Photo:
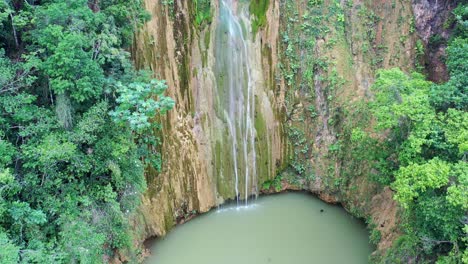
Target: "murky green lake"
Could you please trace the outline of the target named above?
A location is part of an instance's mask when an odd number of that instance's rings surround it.
[[[251,200],[249,206],[238,207],[234,204],[221,207],[196,218],[189,222],[174,229],[164,238],[155,241],[151,249],[152,255],[145,263],[151,264],[182,264],[186,263],[195,264],[303,264],[363,264],[368,263],[368,257],[374,248],[369,244],[368,233],[363,223],[350,216],[341,207],[329,205],[308,194],[300,193],[288,193],[263,197],[255,201]]]

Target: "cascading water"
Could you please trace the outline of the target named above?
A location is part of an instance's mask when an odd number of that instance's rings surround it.
[[[218,115],[223,121],[227,127],[227,142],[223,142],[225,148],[230,148],[232,159],[231,168],[223,168],[226,170],[233,171],[235,194],[237,201],[243,198],[246,204],[250,195],[257,195],[257,175],[255,141],[256,133],[254,125],[255,115],[255,97],[252,77],[251,75],[252,69],[249,61],[248,34],[247,26],[245,22],[249,20],[248,8],[242,5],[236,0],[220,0],[220,10],[216,40],[216,70],[218,87],[217,88]]]

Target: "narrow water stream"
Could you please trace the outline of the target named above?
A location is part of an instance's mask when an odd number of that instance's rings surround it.
[[[329,205],[308,194],[300,193],[287,193],[260,198],[246,207],[237,207],[233,205],[228,205],[212,211],[176,228],[164,238],[154,242],[151,249],[152,255],[145,263],[150,264],[181,264],[185,263],[198,264],[268,264],[272,263],[283,264],[363,264],[368,263],[368,257],[373,249],[368,240],[368,233],[363,223],[347,214],[341,207]]]

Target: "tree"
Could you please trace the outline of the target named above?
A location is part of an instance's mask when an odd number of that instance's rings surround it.
[[[104,255],[110,255],[118,248],[131,248],[128,219],[138,205],[145,188],[144,166],[150,165],[151,156],[159,156],[150,144],[157,145],[158,141],[152,130],[161,127],[155,120],[174,105],[173,100],[162,95],[167,87],[162,81],[151,80],[146,73],[135,71],[127,51],[134,30],[148,18],[139,1],[104,0],[98,1],[86,1],[52,0],[48,1],[0,2],[0,131],[0,247],[0,262],[45,263],[101,263]],[[151,164],[160,168],[160,158]]]
[[[452,84],[446,83],[435,89],[435,85],[425,81],[423,76],[419,74],[408,75],[397,69],[381,70],[373,87],[375,98],[370,104],[370,108],[377,121],[376,128],[387,133],[389,142],[394,146],[389,150],[397,158],[395,167],[383,167],[383,171],[393,170],[394,180],[390,185],[396,192],[394,197],[404,208],[403,215],[405,236],[411,244],[395,244],[395,248],[389,251],[389,255],[399,258],[408,253],[407,246],[416,248],[413,252],[423,252],[427,255],[441,255],[440,261],[460,261],[467,242],[463,239],[468,197],[468,166],[466,162],[468,131],[467,112],[462,109],[466,106],[458,96],[447,96],[443,107],[431,97],[436,89],[443,90],[442,86]]]
[[[10,264],[15,264],[19,262],[19,247],[12,243],[4,232],[0,231],[0,248],[3,250],[0,250],[0,261],[1,263]]]

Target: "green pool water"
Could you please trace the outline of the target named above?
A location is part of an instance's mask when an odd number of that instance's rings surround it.
[[[151,250],[152,255],[146,260],[146,264],[182,264],[186,263],[195,264],[268,264],[272,263],[285,264],[361,264],[368,263],[368,257],[373,250],[368,238],[368,233],[363,223],[349,215],[342,207],[329,205],[308,194],[302,193],[287,193],[262,197],[256,200],[250,200],[249,206],[226,205],[198,217],[176,228],[165,237],[154,241]]]

